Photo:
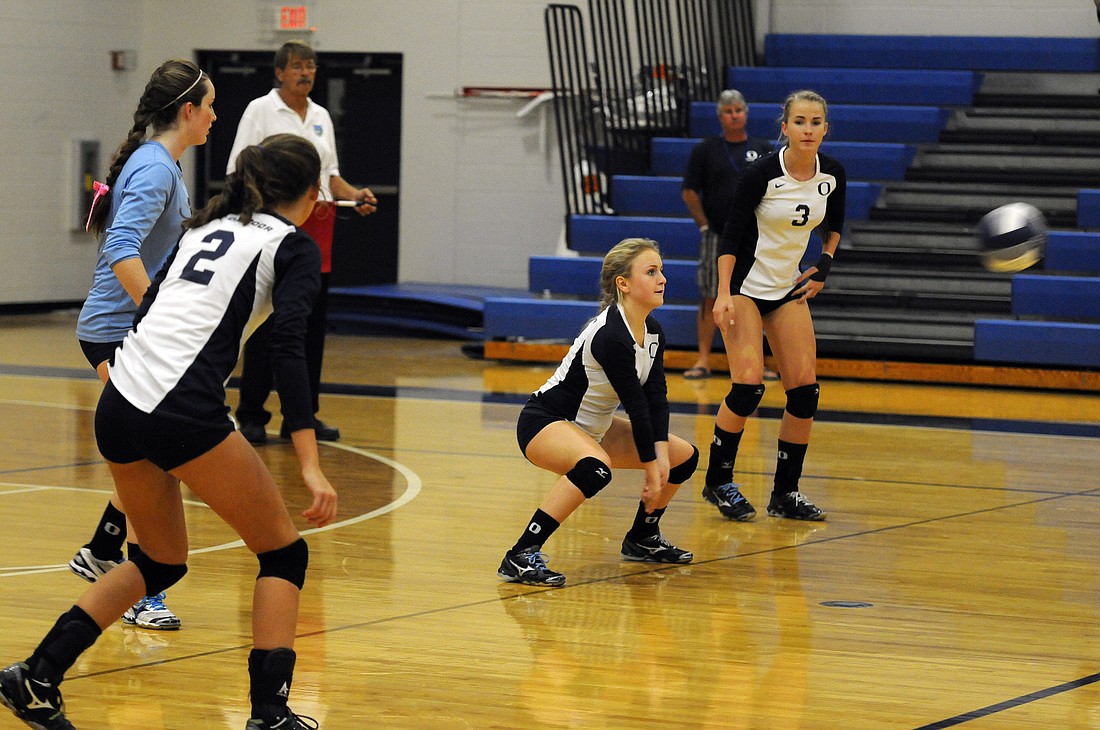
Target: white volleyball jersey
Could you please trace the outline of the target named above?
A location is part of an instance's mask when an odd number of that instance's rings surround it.
[[[224,386],[237,363],[244,340],[273,312],[272,359],[283,412],[291,430],[313,422],[303,345],[306,322],[320,288],[320,254],[313,240],[279,215],[256,213],[247,225],[232,214],[185,233],[173,254],[144,297],[133,327],[116,353],[110,372],[111,382],[130,403],[142,411],[190,421],[223,422],[228,416]]]
[[[621,402],[631,423],[635,443],[642,461],[647,462],[656,458],[654,442],[668,440],[669,409],[667,399],[667,387],[663,368],[664,336],[661,327],[652,316],[646,318],[644,346],[635,342],[621,310],[615,305],[611,305],[590,321],[577,338],[554,374],[534,395],[552,412],[574,422],[597,441],[601,440],[611,424],[613,415]]]
[[[800,182],[786,173],[782,149],[752,164],[743,174],[734,196],[730,218],[720,240],[718,255],[733,254],[736,258],[730,291],[765,300],[779,300],[791,291],[800,272],[799,264],[806,250],[811,232],[823,222],[829,231],[842,233],[845,213],[846,175],[840,161],[818,153],[815,174],[810,180]]]

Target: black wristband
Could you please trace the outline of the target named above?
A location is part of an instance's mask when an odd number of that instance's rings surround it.
[[[832,256],[827,253],[823,252],[815,265],[818,270],[808,278],[812,280],[820,282],[824,282],[826,279],[831,267],[832,260]]]

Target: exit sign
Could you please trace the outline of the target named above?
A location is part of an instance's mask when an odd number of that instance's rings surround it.
[[[307,8],[303,5],[284,5],[278,7],[278,28],[281,30],[308,30],[307,13]]]

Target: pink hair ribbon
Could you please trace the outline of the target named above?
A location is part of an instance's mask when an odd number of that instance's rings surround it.
[[[92,214],[99,199],[109,192],[110,188],[107,184],[94,180],[93,185],[94,196],[90,206],[88,217],[85,227],[85,231],[88,231]]]

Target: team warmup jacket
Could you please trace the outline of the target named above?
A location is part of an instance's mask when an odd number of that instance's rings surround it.
[[[621,402],[630,421],[637,450],[642,463],[656,460],[655,442],[668,440],[669,411],[666,382],[663,368],[664,336],[661,327],[652,316],[646,318],[644,346],[636,344],[619,307],[612,304],[590,321],[577,338],[552,377],[534,395],[550,411],[575,423],[599,442],[610,427],[614,413]]]
[[[111,381],[128,402],[144,412],[193,422],[220,423],[229,418],[224,386],[238,361],[243,341],[271,314],[271,357],[284,418],[290,431],[313,426],[313,417],[303,345],[306,322],[320,288],[320,254],[314,242],[287,220],[274,214],[256,213],[247,225],[232,214],[187,232],[143,299],[132,329],[117,352],[109,372]]]
[[[810,233],[823,222],[829,231],[839,233],[843,230],[845,211],[846,175],[840,161],[818,153],[816,174],[809,181],[798,181],[786,173],[782,149],[748,167],[743,174],[736,190],[728,223],[719,240],[718,256],[733,254],[736,258],[731,284],[731,293],[766,300],[779,300],[790,292],[800,272],[799,265],[808,245]]]

